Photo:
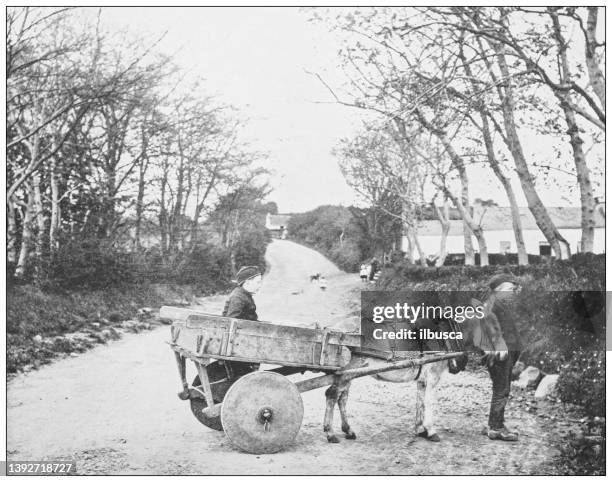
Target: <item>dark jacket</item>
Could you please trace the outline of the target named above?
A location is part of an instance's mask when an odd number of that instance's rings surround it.
[[[492,311],[496,316],[500,325],[503,335],[505,341],[509,351],[522,351],[522,345],[516,321],[516,308],[510,300],[503,300],[497,299],[494,304]]]
[[[232,292],[226,302],[223,311],[222,316],[257,321],[258,317],[256,311],[256,307],[252,295],[241,286],[237,286]]]

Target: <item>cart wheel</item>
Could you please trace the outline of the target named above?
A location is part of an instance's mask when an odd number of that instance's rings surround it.
[[[293,441],[299,431],[303,416],[303,403],[299,392],[294,383],[278,373],[262,371],[248,374],[237,380],[226,393],[221,410],[221,420],[225,433],[235,446],[249,453],[257,454],[278,452]]]
[[[210,382],[212,383],[211,388],[213,394],[213,398],[216,403],[222,402],[227,391],[236,380],[227,380],[227,372],[224,363],[231,363],[229,362],[214,362],[207,366],[206,369]],[[215,430],[222,431],[223,429],[220,416],[209,417],[201,411],[208,406],[205,398],[195,398],[190,400],[191,411],[199,422],[208,427]],[[253,369],[251,365],[247,364],[234,362],[232,365],[232,371],[235,377],[239,377],[246,373],[250,373]],[[193,381],[192,386],[196,388],[201,388],[201,382],[198,374]]]
[[[220,416],[214,416],[210,417],[205,414],[202,410],[208,406],[206,400],[202,398],[195,399],[190,399],[190,407],[193,414],[199,422],[208,427],[215,430],[222,431],[223,429],[221,422]],[[193,385],[199,384],[199,377],[196,376]],[[220,402],[221,400],[214,399],[216,403]]]
[[[215,430],[222,431],[223,429],[221,422],[220,416],[215,416],[211,417],[204,414],[202,410],[208,406],[205,398],[195,398],[190,400],[191,411],[199,422],[208,427]],[[210,382],[218,382],[227,377],[226,369],[221,363],[215,362],[206,367]],[[218,403],[222,401],[231,384],[230,380],[226,383],[216,383],[211,386],[214,401]],[[201,388],[201,382],[198,374],[193,381],[192,386],[196,388]]]

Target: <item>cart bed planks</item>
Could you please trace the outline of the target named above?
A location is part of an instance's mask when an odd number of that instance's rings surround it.
[[[172,347],[188,358],[201,358],[212,357],[216,359],[299,367],[318,370],[337,370],[347,365],[351,357],[350,347],[360,347],[361,335],[321,329],[282,325],[261,321],[239,320],[182,308],[162,307],[159,317],[172,320]]]

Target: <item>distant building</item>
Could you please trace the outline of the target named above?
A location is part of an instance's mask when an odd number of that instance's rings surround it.
[[[266,217],[266,229],[268,229],[272,236],[281,239],[286,239],[288,232],[287,228],[291,216],[283,214],[274,214],[268,213]]]
[[[510,207],[475,207],[474,219],[482,226],[489,253],[517,253],[517,248],[512,223]],[[553,222],[561,234],[569,243],[572,253],[580,252],[581,226],[581,207],[548,207],[548,212]],[[526,207],[519,207],[523,236],[527,253],[538,255],[551,255],[551,249],[546,239],[538,227],[530,210]],[[439,251],[441,232],[441,226],[439,220],[424,220],[419,223],[418,232],[420,245],[426,255],[436,255]],[[594,213],[595,220],[594,246],[592,250],[596,253],[605,253],[605,204],[599,203]],[[451,220],[446,246],[448,253],[464,253],[463,220]],[[408,246],[407,239],[403,235],[402,242],[402,251],[406,251]],[[474,250],[478,252],[477,240],[473,237]],[[414,256],[418,254],[415,249]]]

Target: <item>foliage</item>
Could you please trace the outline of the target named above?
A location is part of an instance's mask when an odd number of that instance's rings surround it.
[[[265,249],[271,238],[265,226],[265,219],[269,209],[275,209],[275,203],[262,203],[262,199],[267,193],[267,187],[258,187],[246,186],[234,189],[220,199],[210,216],[209,221],[216,231],[220,238],[220,244],[229,252],[229,260],[232,272],[235,273],[241,266],[250,265],[258,265],[263,271],[265,267]]]
[[[259,266],[264,272],[266,267],[265,254],[266,247],[269,241],[269,235],[266,229],[252,229],[244,232],[236,244],[234,257],[235,263],[235,267],[239,269],[242,266]]]
[[[96,239],[84,239],[67,242],[60,247],[52,258],[47,268],[43,281],[39,280],[39,284],[48,288],[57,287],[65,289],[97,289],[129,283],[135,280],[132,260],[130,254],[103,245]]]
[[[575,352],[568,362],[562,365],[559,380],[557,385],[559,396],[563,401],[583,406],[589,415],[602,417],[606,416],[605,369],[605,350],[603,351]]]
[[[363,261],[377,254],[376,249],[389,244],[389,240],[381,246],[379,238],[369,230],[367,217],[373,213],[371,211],[329,205],[319,207],[311,211],[292,215],[288,228],[289,234],[292,239],[320,251],[342,269],[351,272],[356,272]]]
[[[606,476],[606,429],[605,418],[600,417],[596,417],[585,423],[585,432],[577,435],[572,433],[565,437],[563,441],[560,445],[560,454],[555,461],[558,472],[564,475],[592,475]]]
[[[519,277],[529,275],[531,279],[552,284],[558,282],[560,290],[586,289],[603,290],[605,286],[604,278],[605,266],[605,255],[586,254],[574,254],[570,260],[563,260],[524,266],[513,265],[480,267],[476,266],[464,266],[422,267],[402,261],[394,264],[384,271],[378,284],[384,289],[399,289],[403,285],[409,283],[420,289],[434,289],[442,285],[455,289],[459,288],[473,290],[483,286],[489,278],[500,271],[511,273]]]
[[[518,253],[488,253],[489,264],[498,266],[503,265],[518,265]],[[448,255],[445,260],[444,265],[447,266],[452,265],[457,266],[465,264],[465,255],[462,253],[454,253]],[[532,265],[541,263],[545,261],[542,256],[529,254],[528,257],[528,263]],[[474,253],[475,265],[480,265],[480,253]]]
[[[37,284],[40,288],[51,292],[60,290],[79,291],[106,289],[150,283],[171,283],[179,285],[198,285],[201,294],[211,294],[228,288],[234,272],[231,262],[232,256],[229,249],[212,244],[199,243],[190,252],[179,252],[173,257],[164,259],[157,247],[139,252],[126,252],[111,248],[103,248],[98,244],[86,241],[82,243],[72,243],[61,249],[48,265],[43,280]],[[234,248],[237,265],[257,265],[263,268],[265,264],[264,254],[269,240],[264,229],[250,231],[244,234]],[[11,279],[9,284],[23,284],[29,280],[17,280]]]

